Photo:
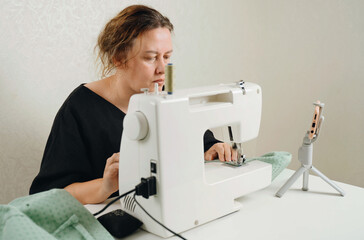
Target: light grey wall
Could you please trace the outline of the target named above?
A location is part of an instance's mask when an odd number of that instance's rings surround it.
[[[255,1],[247,2],[242,8],[242,22],[245,23],[243,35],[244,56],[241,61],[245,71],[241,72],[247,79],[259,83],[263,90],[263,112],[260,136],[257,146],[260,154],[272,150],[287,150],[293,153],[294,160],[289,167],[294,169],[298,168],[297,151],[302,142],[305,132],[309,128],[313,115],[313,101],[320,100],[326,104],[324,111],[325,118],[320,137],[314,145],[314,165],[332,179],[364,187],[364,162],[361,157],[364,144],[364,103],[362,91],[364,84],[364,18],[363,14],[364,6],[364,1],[322,1]]]
[[[143,3],[156,8],[169,17],[175,26],[173,62],[176,66],[176,88],[181,88],[235,81],[242,79],[260,84],[263,90],[263,111],[260,135],[253,146],[256,155],[275,150],[285,150],[293,153],[294,158],[290,168],[298,168],[297,150],[312,118],[312,102],[318,99],[327,104],[324,111],[326,119],[320,138],[314,146],[314,164],[330,178],[364,187],[364,167],[361,153],[364,146],[363,109],[364,104],[361,92],[364,86],[364,19],[363,15],[364,1],[315,0],[309,1],[288,0],[264,1],[243,0],[213,1],[208,0],[198,1],[130,1],[58,1],[38,0],[18,1],[2,0],[0,11],[0,173],[0,203],[6,203],[15,198],[26,195],[32,180],[38,172],[43,151],[55,114],[69,93],[81,83],[98,79],[94,64],[93,48],[98,34],[104,24],[124,7],[134,3]]]

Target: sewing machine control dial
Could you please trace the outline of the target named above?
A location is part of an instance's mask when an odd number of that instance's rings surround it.
[[[145,138],[148,132],[148,122],[145,116],[142,112],[136,111],[138,112],[129,113],[125,116],[124,121],[124,131],[127,137],[132,140],[141,140]]]

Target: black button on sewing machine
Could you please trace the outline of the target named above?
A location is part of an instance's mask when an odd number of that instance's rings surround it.
[[[155,162],[151,162],[151,173],[157,173],[157,166]]]

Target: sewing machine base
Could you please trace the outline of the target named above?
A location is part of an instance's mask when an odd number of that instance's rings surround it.
[[[160,193],[147,199],[137,196],[139,202],[149,211],[155,210],[155,206],[160,207],[165,214],[160,221],[170,228],[179,233],[209,222],[237,211],[243,206],[234,199],[264,188],[271,184],[272,169],[272,165],[261,161],[256,160],[247,163],[239,167],[228,165],[222,162],[212,161],[204,164],[204,172],[202,181],[196,181],[192,179],[184,179],[184,186],[176,186],[165,189],[160,189]],[[147,216],[138,207],[134,208],[133,203],[129,204],[130,198],[126,203],[122,202],[122,207],[125,211],[139,219],[143,219],[143,224],[142,228],[147,231],[165,238],[172,236],[172,234],[164,229]],[[172,193],[167,196],[164,192]],[[182,201],[187,198],[190,201]],[[175,214],[167,214],[171,212]]]

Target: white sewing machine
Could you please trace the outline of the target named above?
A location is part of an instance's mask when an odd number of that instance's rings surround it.
[[[180,90],[168,96],[165,92],[159,93],[145,93],[133,95],[130,101],[127,115],[124,120],[124,130],[121,143],[119,173],[119,190],[120,194],[127,192],[132,189],[144,178],[155,175],[157,182],[157,194],[147,199],[137,195],[138,202],[155,218],[169,228],[178,233],[200,225],[238,210],[242,207],[234,199],[267,186],[271,183],[272,168],[270,164],[258,161],[253,161],[238,167],[215,161],[204,163],[203,136],[207,129],[225,126],[231,126],[235,142],[240,143],[256,138],[258,134],[260,125],[262,96],[260,87],[252,83],[246,83],[243,87],[238,84],[224,84],[206,87]],[[168,237],[173,235],[156,223],[139,208],[130,196],[120,200],[123,210],[144,222],[143,229],[162,237]]]

